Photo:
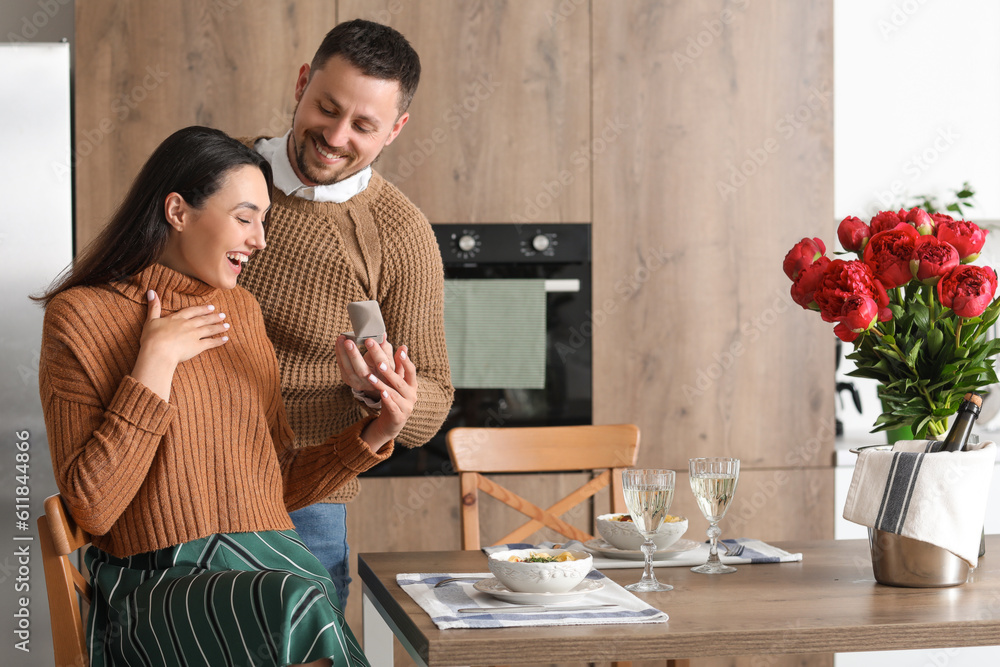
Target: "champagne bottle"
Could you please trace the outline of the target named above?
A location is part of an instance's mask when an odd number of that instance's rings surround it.
[[[975,394],[969,393],[964,396],[963,401],[959,408],[951,428],[941,446],[941,451],[948,451],[955,452],[963,450],[967,444],[976,420],[981,411],[982,398]]]
[[[963,401],[959,408],[952,426],[940,450],[954,452],[961,451],[966,448],[974,424],[981,410],[982,398],[975,394],[969,393],[964,396]],[[985,556],[985,531],[983,530],[979,552],[980,557]]]

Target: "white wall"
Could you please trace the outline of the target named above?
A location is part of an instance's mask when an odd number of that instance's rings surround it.
[[[866,216],[879,209],[888,208],[906,194],[945,194],[968,180],[978,192],[977,218],[1000,219],[1000,60],[1000,1],[986,0],[835,0],[835,210],[838,220],[848,215]]]
[[[979,263],[1000,266],[1000,130],[1000,2],[992,0],[835,0],[834,25],[835,65],[835,210],[837,221],[850,214],[864,218],[899,203],[908,195],[929,194],[944,198],[967,181],[977,190],[976,205],[969,217],[993,230]],[[837,379],[855,382],[862,396],[863,413],[859,415],[852,405],[838,403],[838,414],[848,434],[864,437],[880,412],[874,382],[853,380],[842,375],[851,365],[842,363]],[[1000,405],[992,406],[982,425],[1000,429]],[[877,442],[883,436],[866,436]]]

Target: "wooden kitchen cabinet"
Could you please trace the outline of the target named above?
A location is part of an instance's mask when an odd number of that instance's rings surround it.
[[[609,120],[624,128],[594,164],[594,303],[595,423],[635,422],[643,429],[639,465],[686,470],[689,456],[736,456],[746,468],[832,466],[834,435],[834,337],[830,327],[792,302],[781,264],[787,250],[802,237],[833,238],[833,64],[831,0],[796,4],[723,2],[686,3],[593,1],[593,135]]]
[[[586,4],[567,0],[462,2],[450,0],[393,0],[375,3],[364,0],[339,0],[338,19],[365,18],[389,24],[404,34],[421,56],[422,80],[410,109],[411,118],[398,139],[385,150],[377,168],[408,195],[434,223],[493,222],[590,222],[591,164],[590,15]]]

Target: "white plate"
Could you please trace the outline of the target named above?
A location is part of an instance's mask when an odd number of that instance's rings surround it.
[[[527,593],[511,591],[494,577],[477,581],[474,585],[475,589],[503,601],[516,604],[541,604],[564,603],[575,601],[590,593],[603,589],[605,584],[601,581],[585,579],[576,587],[565,593]]]
[[[586,541],[583,546],[589,551],[606,557],[630,560],[644,560],[644,553],[640,550],[621,550],[611,545],[602,539],[596,538]],[[668,548],[653,553],[653,560],[662,560],[671,558],[680,553],[690,551],[699,547],[699,542],[682,538]]]

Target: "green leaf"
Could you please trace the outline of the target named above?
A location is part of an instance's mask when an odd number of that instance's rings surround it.
[[[931,416],[927,416],[918,422],[914,429],[914,434],[917,439],[924,437],[928,425],[932,418]]]
[[[937,356],[941,349],[944,338],[942,331],[936,328],[930,328],[927,333],[927,338],[928,348],[932,355]]]
[[[948,376],[955,377],[968,365],[969,361],[967,360],[959,360],[955,362],[947,365],[942,370],[942,374]]]
[[[901,362],[903,361],[899,354],[893,350],[889,348],[884,348],[879,352],[885,356],[895,360]]]
[[[961,334],[961,343],[963,347],[968,347],[971,342],[972,342],[975,331],[975,326],[971,321],[967,321],[969,325],[965,326],[964,324]]]
[[[985,310],[981,316],[982,321],[985,327],[990,327],[996,320],[999,313],[1000,315],[1000,298],[993,301]]]
[[[881,374],[873,372],[862,371],[855,375],[852,372],[851,377],[862,378],[866,378],[881,383],[888,381],[891,377],[887,374]]]

